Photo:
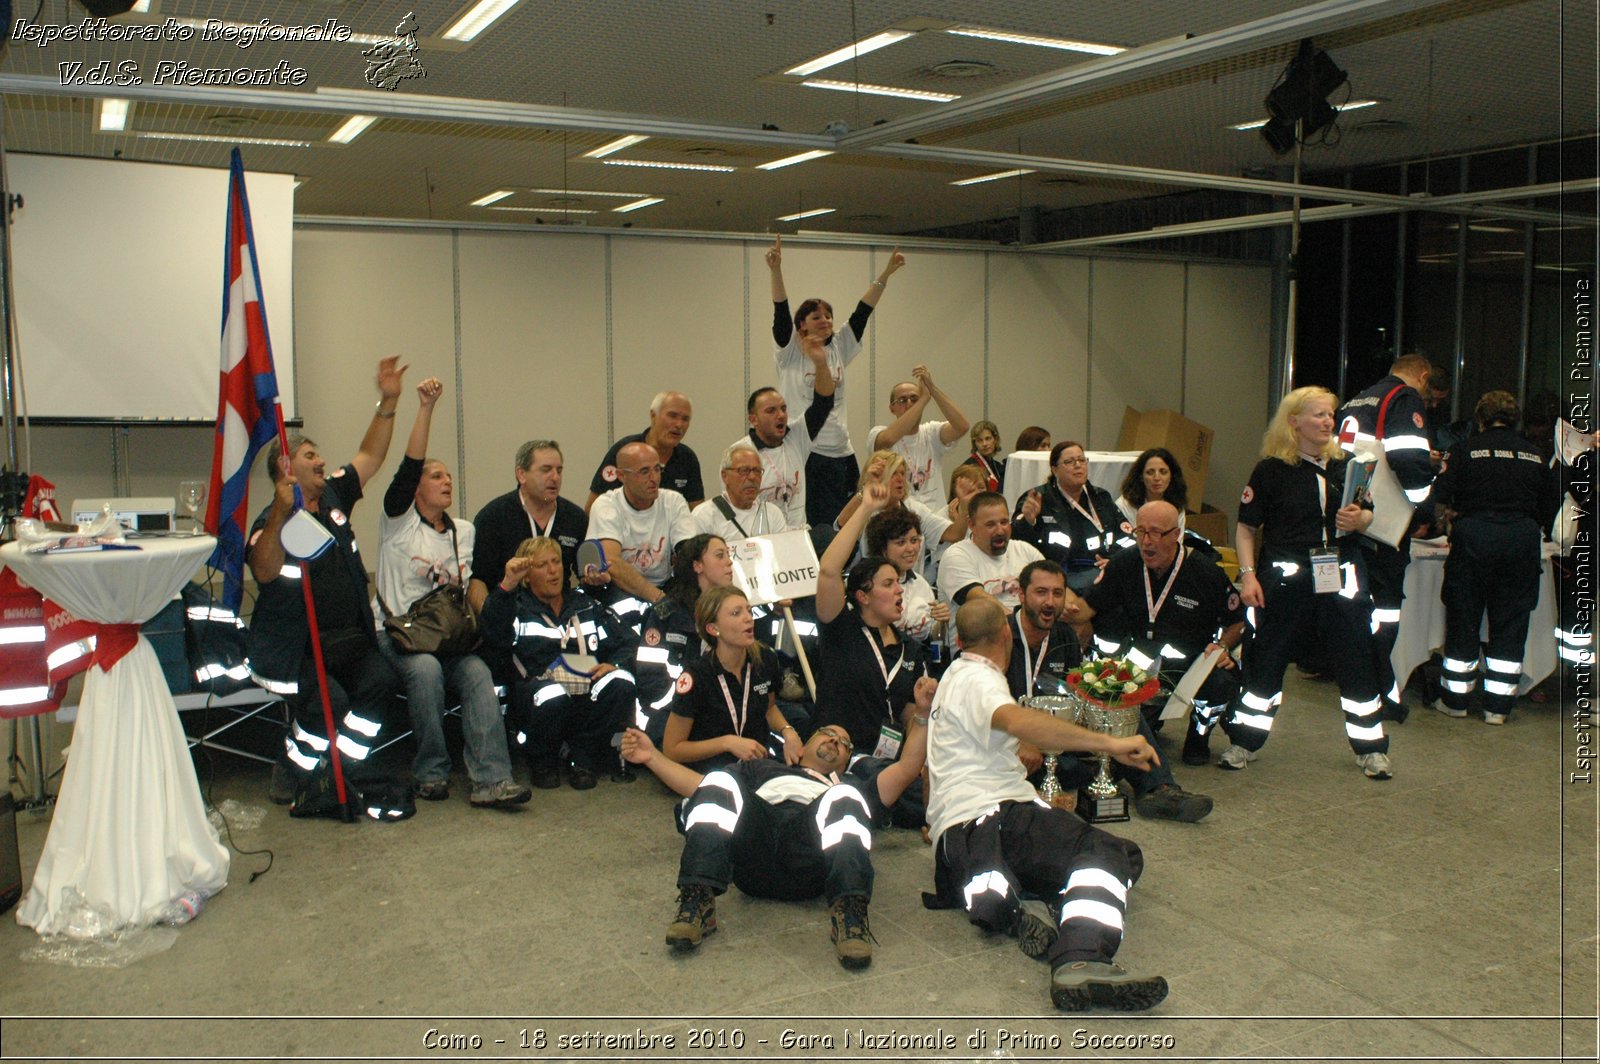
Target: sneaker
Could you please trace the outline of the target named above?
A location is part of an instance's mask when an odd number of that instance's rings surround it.
[[[838,898],[830,908],[831,927],[830,933],[838,960],[846,969],[859,970],[869,967],[872,957],[871,943],[876,941],[870,931],[867,915],[868,900],[859,894]]]
[[[1234,743],[1228,747],[1220,756],[1217,762],[1217,767],[1226,770],[1236,771],[1243,770],[1249,762],[1257,760],[1259,754]]]
[[[470,804],[477,807],[498,807],[503,808],[527,803],[531,799],[532,789],[511,779],[505,779],[491,784],[474,784],[469,797]]]
[[[1183,764],[1197,766],[1206,764],[1210,761],[1209,734],[1201,734],[1192,728],[1186,734],[1182,751]]]
[[[414,789],[416,798],[426,801],[441,801],[449,799],[449,780],[430,780],[416,783]]]
[[[1503,726],[1506,722],[1507,718],[1507,714],[1490,712],[1484,712],[1484,720],[1486,724],[1496,726]]]
[[[1122,1011],[1137,1011],[1149,1009],[1160,1003],[1168,994],[1167,980],[1159,976],[1136,976],[1114,962],[1075,961],[1053,969],[1051,995],[1053,1005],[1065,1011],[1085,1011],[1091,1008],[1099,1007]]]
[[[1043,959],[1058,938],[1059,928],[1052,919],[1048,905],[1041,900],[1030,899],[1020,901],[1013,929],[1021,952],[1032,958]]]
[[[557,789],[560,785],[560,772],[558,766],[536,766],[531,768],[531,783],[533,787],[541,789]]]
[[[1213,810],[1213,800],[1209,797],[1188,792],[1175,784],[1167,784],[1156,788],[1136,799],[1134,805],[1139,814],[1145,818],[1173,820],[1183,822],[1197,822],[1205,817]]]
[[[1357,762],[1367,777],[1376,780],[1387,780],[1392,778],[1393,774],[1390,760],[1387,754],[1379,752],[1373,752],[1357,756]]]
[[[1454,718],[1463,718],[1467,716],[1467,710],[1463,708],[1459,709],[1450,707],[1442,698],[1431,703],[1432,708],[1443,715]]]
[[[715,931],[717,927],[713,892],[709,887],[694,885],[681,888],[678,901],[678,911],[674,921],[669,927],[666,934],[666,942],[676,952],[688,952],[697,948],[703,940],[704,936]]]
[[[570,767],[568,774],[568,784],[575,790],[584,790],[593,789],[597,784],[596,776],[589,768],[575,764]]]

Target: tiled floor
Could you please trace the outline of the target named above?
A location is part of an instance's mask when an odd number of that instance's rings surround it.
[[[273,848],[274,870],[250,884],[264,857],[235,856],[231,884],[168,950],[120,970],[93,970],[18,959],[37,939],[8,919],[0,929],[0,1011],[6,1015],[3,1056],[287,1056],[634,1058],[650,1052],[556,1043],[582,1030],[676,1038],[669,1056],[711,1059],[781,1056],[835,1060],[868,1055],[954,1059],[1099,1057],[1197,1059],[1596,1059],[1596,786],[1567,783],[1575,754],[1568,704],[1522,705],[1503,729],[1418,709],[1393,733],[1394,781],[1365,780],[1344,743],[1334,688],[1291,679],[1285,708],[1262,758],[1241,773],[1177,766],[1182,784],[1217,798],[1216,812],[1199,826],[1138,820],[1117,828],[1144,847],[1148,870],[1132,894],[1123,962],[1168,977],[1172,994],[1152,1014],[1063,1016],[1049,1006],[1046,967],[949,912],[925,910],[919,893],[932,885],[932,854],[911,831],[879,835],[872,926],[879,943],[869,971],[849,974],[832,959],[824,904],[759,901],[732,892],[719,901],[720,928],[694,956],[673,957],[661,940],[673,911],[678,841],[667,795],[653,780],[537,794],[517,813],[470,810],[462,793],[398,825],[295,822],[271,805],[260,829],[235,836],[245,849]],[[213,795],[264,807],[265,771],[220,756]],[[691,1028],[741,1034],[744,1047],[687,1048]],[[429,1029],[484,1040],[482,1049],[427,1050]],[[840,1045],[846,1030],[901,1036],[882,1050]],[[46,824],[21,817],[25,865],[38,854]],[[819,1039],[811,1048],[783,1049],[783,1029]],[[82,1021],[83,1016],[217,1017]],[[520,1049],[524,1028],[530,1043],[542,1027],[547,1047]]]

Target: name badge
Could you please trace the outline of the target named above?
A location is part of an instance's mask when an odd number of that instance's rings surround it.
[[[892,760],[897,758],[904,738],[903,732],[886,724],[881,730],[872,756]]]
[[[1339,592],[1342,585],[1340,574],[1340,558],[1338,552],[1313,552],[1310,557],[1315,593],[1319,594]]]

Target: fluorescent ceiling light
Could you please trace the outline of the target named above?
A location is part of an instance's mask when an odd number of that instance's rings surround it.
[[[818,149],[809,151],[757,165],[756,169],[769,171],[827,156],[834,153],[829,150]]]
[[[98,128],[101,132],[124,131],[126,127],[131,105],[130,100],[119,98],[104,98],[99,101]]]
[[[613,208],[613,211],[619,213],[625,213],[644,208],[664,201],[664,197],[647,197]]]
[[[735,171],[737,167],[725,165],[661,161],[606,159],[603,164],[622,166],[726,173]]]
[[[154,132],[140,132],[135,135],[143,139],[220,143],[225,144],[305,148],[311,146],[311,142],[302,140],[241,136]]]
[[[863,83],[859,83],[826,79],[809,79],[801,83],[807,87],[829,89],[875,95],[946,102],[958,99],[960,95]]]
[[[1015,177],[1036,172],[1032,169],[1020,168],[949,182],[953,186],[967,186]]]
[[[521,0],[479,0],[471,8],[466,11],[451,25],[440,34],[441,38],[466,42],[471,41],[517,4]]]
[[[1087,53],[1098,55],[1115,55],[1127,50],[1119,46],[988,29],[969,26],[958,26],[945,31],[954,35]]]
[[[1350,100],[1342,104],[1333,106],[1335,110],[1340,112],[1374,106],[1382,101],[1375,99]],[[1262,128],[1268,123],[1266,118],[1252,121],[1230,125],[1226,128],[1241,131],[1247,131]]]
[[[775,220],[782,222],[790,222],[824,215],[835,212],[837,208],[818,208],[810,210],[796,213],[777,217]]]
[[[542,214],[584,215],[591,215],[598,212],[591,209],[575,209],[522,206],[492,206],[489,210],[527,212]]]
[[[469,206],[480,207],[486,207],[492,204],[509,197],[514,194],[514,190],[504,189],[500,189],[483,196],[478,199],[471,202]]]
[[[333,143],[348,144],[378,120],[376,116],[362,115],[353,115],[329,136],[328,140]]]
[[[800,65],[786,70],[785,74],[803,77],[913,36],[911,31],[888,30],[877,34],[825,54]]]
[[[627,135],[591,150],[583,153],[584,157],[593,158],[602,158],[648,139],[647,135]]]
[[[622,192],[591,190],[544,188],[535,188],[527,190],[533,193],[541,194],[582,197],[606,197],[611,198],[634,199],[642,197],[647,194],[635,192]]]

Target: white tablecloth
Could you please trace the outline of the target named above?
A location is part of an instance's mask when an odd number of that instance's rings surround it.
[[[73,738],[50,829],[29,890],[17,910],[17,922],[48,935],[65,930],[62,891],[75,887],[90,906],[107,905],[120,924],[149,924],[166,904],[189,890],[212,894],[225,887],[231,858],[208,822],[181,723],[154,651],[142,634],[133,649],[106,672],[93,665],[86,675]],[[0,559],[27,584],[82,618],[102,623],[144,623],[165,605],[215,547],[211,537],[140,540],[141,551],[25,556],[17,543],[0,547]]]
[[[1005,483],[1005,493],[1008,503],[1014,511],[1018,500],[1025,491],[1036,487],[1050,478],[1049,451],[1030,452],[1013,452],[1007,457]],[[1122,481],[1142,451],[1118,452],[1086,451],[1090,469],[1089,482],[1109,492],[1114,499],[1120,495]]]
[[[1395,675],[1403,686],[1416,667],[1427,661],[1434,651],[1442,649],[1445,637],[1445,610],[1441,596],[1444,566],[1449,547],[1413,541],[1405,581],[1405,593],[1398,638],[1390,659]],[[1547,544],[1539,588],[1539,599],[1531,615],[1523,657],[1523,672],[1518,688],[1518,695],[1525,694],[1554,671],[1557,659],[1554,637],[1555,606],[1549,560],[1554,548]]]

